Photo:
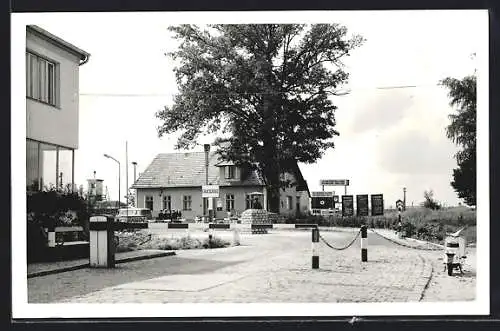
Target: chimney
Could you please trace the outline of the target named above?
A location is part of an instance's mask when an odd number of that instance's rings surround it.
[[[206,172],[205,185],[208,185],[208,172],[209,158],[210,144],[204,144],[205,158],[205,168]]]

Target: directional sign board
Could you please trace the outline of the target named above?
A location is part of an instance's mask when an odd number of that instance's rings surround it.
[[[369,211],[368,204],[368,195],[366,194],[362,195],[357,195],[356,198],[356,205],[357,215],[360,216],[368,216],[368,209]]]
[[[376,216],[383,215],[384,213],[384,209],[383,194],[372,194],[371,197],[371,214],[372,216]]]
[[[325,186],[348,186],[349,184],[349,180],[345,179],[338,180],[330,179],[324,179],[320,180],[320,185]]]
[[[353,200],[353,196],[351,195],[343,195],[342,198],[342,216],[352,216],[354,215]]]
[[[311,208],[314,209],[333,209],[334,207],[334,195],[333,197],[334,192],[327,192],[321,191],[319,192],[312,192],[311,203]]]
[[[203,185],[202,188],[202,197],[205,198],[215,198],[219,197],[219,186],[217,185]]]

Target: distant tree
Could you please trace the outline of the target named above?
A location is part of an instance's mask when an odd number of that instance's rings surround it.
[[[446,129],[447,137],[462,148],[455,155],[457,162],[458,168],[453,169],[453,180],[451,184],[454,189],[457,193],[459,198],[463,199],[468,206],[476,206],[476,102],[476,76],[472,75],[466,77],[461,80],[453,78],[447,78],[441,81],[442,85],[446,86],[449,90],[450,105],[457,108],[457,113],[449,115],[451,122]]]
[[[438,210],[441,209],[441,205],[435,200],[434,199],[434,194],[432,190],[428,190],[430,191],[424,191],[424,196],[425,202],[424,200],[423,205],[426,209],[427,208],[434,210]]]
[[[179,92],[175,97],[173,106],[161,110],[155,115],[163,122],[158,128],[159,135],[182,131],[176,148],[193,148],[200,134],[217,132],[230,133],[230,138],[218,138],[215,143],[222,158],[233,161],[238,165],[259,170],[268,188],[268,204],[270,211],[279,212],[280,207],[279,190],[289,184],[284,181],[282,174],[296,170],[297,162],[312,163],[321,157],[325,150],[334,147],[332,138],[338,135],[334,114],[336,107],[328,96],[339,94],[337,88],[349,78],[340,60],[364,42],[360,36],[347,37],[347,28],[338,24],[323,24],[309,25],[281,24],[251,25],[240,24],[236,25],[210,25],[204,30],[192,25],[183,25],[169,28],[180,42],[179,48],[169,55],[181,64],[175,70]]]
[[[134,207],[136,206],[135,201],[135,194],[131,191],[133,190],[129,190],[128,196],[127,195],[124,196],[126,200],[127,198],[128,197],[128,201],[129,205]]]

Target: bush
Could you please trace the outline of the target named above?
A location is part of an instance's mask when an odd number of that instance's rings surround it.
[[[161,238],[155,239],[145,244],[143,248],[147,249],[168,250],[196,249],[209,248],[222,248],[230,246],[230,242],[229,242],[217,237],[213,238],[210,242],[208,238],[201,240],[189,236],[185,236],[180,238]]]

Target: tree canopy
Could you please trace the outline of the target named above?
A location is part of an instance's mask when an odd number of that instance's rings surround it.
[[[357,36],[347,37],[347,27],[336,24],[297,25],[293,24],[242,25],[210,25],[204,28],[192,25],[184,25],[169,27],[180,44],[176,51],[167,54],[178,63],[175,71],[179,92],[174,98],[174,104],[156,113],[162,123],[158,128],[158,136],[181,131],[176,148],[193,148],[200,135],[220,132],[224,134],[215,141],[222,159],[234,161],[238,165],[257,168],[261,172],[269,190],[269,208],[273,211],[279,211],[279,188],[285,185],[281,176],[284,172],[296,170],[297,162],[312,163],[319,159],[327,149],[334,147],[333,137],[339,135],[335,128],[335,106],[329,96],[338,94],[338,88],[349,79],[341,60],[362,43],[364,38]]]
[[[447,78],[441,81],[441,84],[447,87],[449,91],[450,105],[455,108],[457,112],[449,115],[451,122],[446,129],[446,133],[448,138],[461,147],[461,150],[457,152],[455,156],[457,161],[458,168],[453,169],[453,180],[451,184],[454,189],[457,193],[459,198],[464,199],[465,203],[472,206],[476,206],[476,102],[476,75],[467,76],[462,79],[451,78]]]

